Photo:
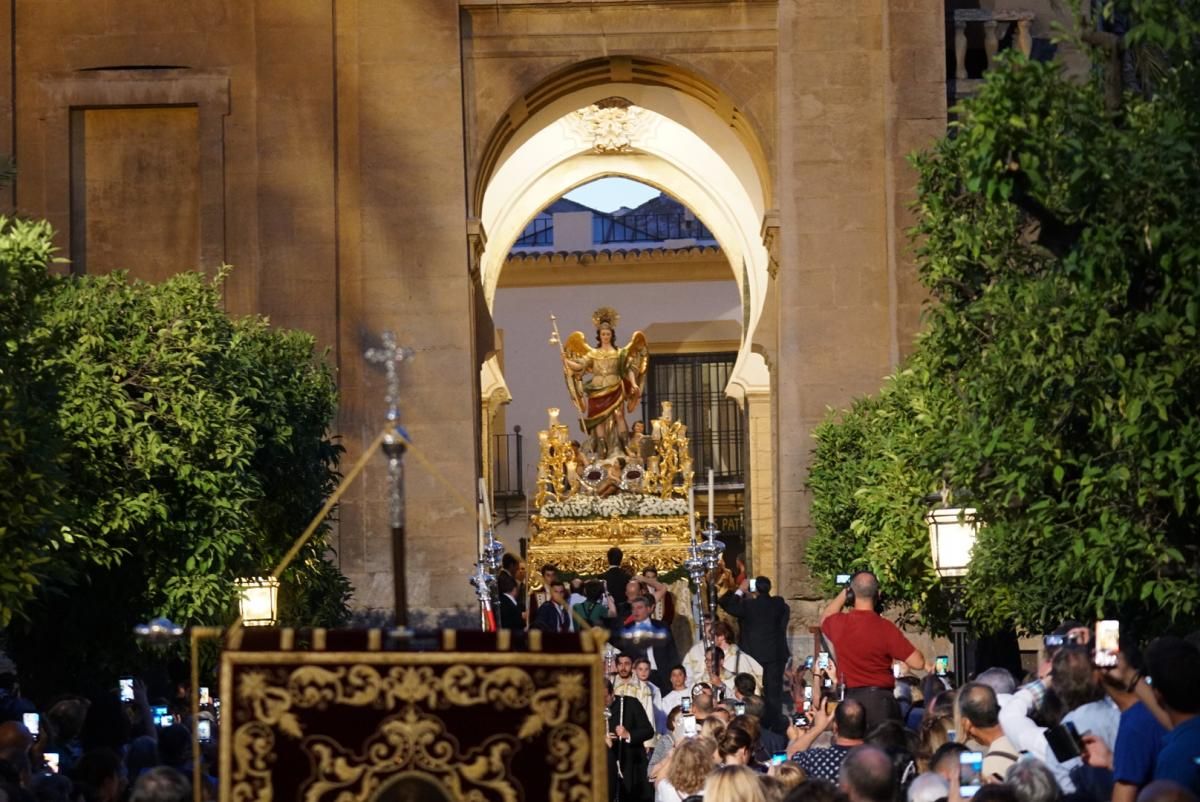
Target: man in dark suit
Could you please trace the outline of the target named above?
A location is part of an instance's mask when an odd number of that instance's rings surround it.
[[[783,672],[788,658],[787,629],[791,610],[782,598],[770,596],[771,582],[767,577],[762,576],[743,582],[736,590],[726,593],[719,601],[721,607],[740,621],[738,645],[762,665],[764,699],[766,706],[764,725],[775,729],[780,723],[781,713]]]
[[[654,796],[653,788],[648,779],[648,757],[643,743],[654,736],[654,727],[647,717],[642,705],[634,698],[623,696],[614,697],[612,684],[606,680],[607,691],[606,738],[608,749],[609,796],[610,802],[649,802]]]
[[[497,587],[500,595],[499,604],[499,627],[503,629],[516,630],[524,630],[524,624],[521,610],[517,598],[517,583],[513,576],[506,572],[501,572],[497,578]]]
[[[626,602],[626,586],[632,576],[620,567],[623,557],[623,551],[617,547],[613,547],[608,550],[607,557],[609,568],[602,576],[607,588],[608,593],[612,596],[615,605],[619,606]]]
[[[632,620],[629,627],[617,630],[615,634],[616,644],[623,654],[628,655],[636,662],[638,658],[647,658],[651,667],[650,680],[665,694],[671,691],[669,676],[671,668],[679,664],[679,655],[671,631],[661,621],[650,618],[654,603],[653,597],[636,597],[631,602]]]
[[[549,599],[537,608],[531,628],[547,632],[570,632],[570,614],[567,609],[565,587],[563,581],[555,579],[548,587]]]

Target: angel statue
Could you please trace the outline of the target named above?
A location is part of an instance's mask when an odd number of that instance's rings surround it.
[[[624,444],[628,435],[625,413],[633,411],[641,398],[649,356],[646,340],[642,332],[635,332],[626,346],[616,347],[616,325],[619,319],[618,313],[610,307],[601,307],[593,313],[592,320],[596,328],[596,347],[589,347],[582,332],[576,331],[567,338],[561,355],[569,391],[583,418],[583,424],[588,436],[587,450],[600,460],[624,456]],[[591,374],[585,381],[584,374]]]

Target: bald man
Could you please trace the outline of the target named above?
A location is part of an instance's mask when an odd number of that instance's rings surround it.
[[[851,750],[843,762],[839,777],[839,784],[853,802],[893,802],[896,790],[896,782],[892,761],[885,751],[873,745],[862,745]]]

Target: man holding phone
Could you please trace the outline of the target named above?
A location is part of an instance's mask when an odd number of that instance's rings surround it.
[[[900,720],[900,708],[894,696],[895,679],[892,668],[893,661],[901,661],[914,670],[931,670],[922,652],[914,647],[895,625],[878,614],[875,609],[879,594],[878,580],[871,572],[863,571],[852,575],[850,582],[826,607],[821,616],[821,633],[833,645],[846,699],[858,700],[867,710],[867,730],[887,719]],[[844,611],[849,597],[853,599],[850,611]]]
[[[1080,738],[1094,735],[1109,751],[1113,748],[1119,727],[1120,713],[1115,703],[1105,695],[1100,680],[1100,671],[1094,666],[1091,648],[1069,646],[1061,649],[1054,657],[1051,672],[1052,688],[1068,711],[1063,717],[1060,727],[1047,729],[1046,736],[1050,749],[1045,761],[1065,795],[1079,791],[1096,799],[1111,799],[1114,780],[1112,770],[1086,766],[1080,756]],[[1073,748],[1065,752],[1061,747],[1068,741],[1073,742]],[[1060,728],[1069,731],[1065,739],[1059,732]]]
[[[818,778],[836,782],[843,762],[851,749],[864,743],[867,732],[865,721],[865,708],[856,702],[848,701],[838,705],[832,717],[822,706],[813,711],[810,729],[804,730],[794,725],[787,730],[790,740],[786,752],[806,773],[809,778]],[[832,723],[834,740],[828,748],[813,748],[813,744]]]
[[[781,597],[771,595],[772,584],[769,578],[760,576],[745,582],[735,590],[727,593],[719,599],[720,606],[731,615],[739,619],[740,627],[738,646],[761,665],[763,694],[766,705],[766,717],[763,726],[782,729],[782,698],[783,674],[789,655],[787,640],[787,629],[791,610]]]

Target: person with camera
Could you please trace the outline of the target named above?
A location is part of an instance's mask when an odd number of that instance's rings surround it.
[[[847,700],[839,704],[832,716],[821,703],[811,712],[807,728],[800,726],[794,721],[788,729],[789,743],[786,750],[789,759],[795,761],[806,773],[809,778],[818,778],[836,782],[843,762],[851,749],[864,743],[867,732],[865,707],[854,700]],[[818,739],[832,724],[833,730],[833,740],[828,748],[814,748]],[[806,723],[803,717],[797,715],[799,725]]]
[[[766,704],[765,727],[781,727],[783,673],[789,656],[787,632],[791,609],[781,597],[771,595],[772,584],[769,578],[760,575],[754,579],[744,581],[738,588],[723,595],[719,600],[721,608],[740,621],[740,631],[737,645],[760,664],[764,700]],[[743,669],[735,668],[735,673]]]
[[[605,592],[603,582],[596,580],[590,580],[584,586],[584,600],[573,605],[572,609],[577,628],[604,626],[606,621],[616,618],[617,612],[611,596]]]
[[[894,624],[881,616],[876,610],[879,593],[878,579],[870,571],[860,571],[852,576],[849,583],[826,607],[821,616],[821,630],[824,637],[833,647],[845,691],[845,698],[859,701],[865,710],[868,730],[886,719],[900,720],[900,709],[894,695],[895,679],[892,668],[894,661],[900,661],[917,670],[931,670],[920,650],[913,646]]]

